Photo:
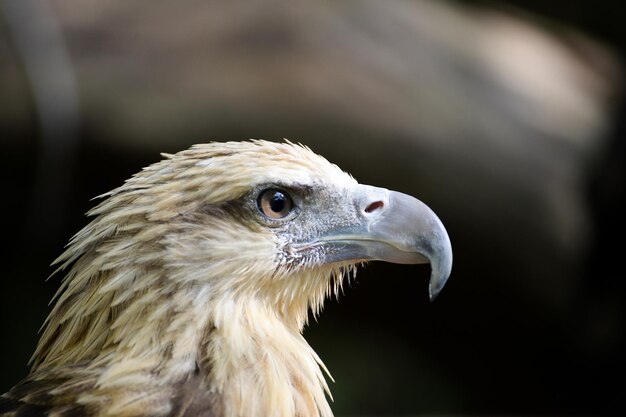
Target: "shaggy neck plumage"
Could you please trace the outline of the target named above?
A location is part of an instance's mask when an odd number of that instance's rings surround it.
[[[329,391],[320,367],[324,365],[297,330],[286,325],[281,317],[275,310],[268,308],[267,303],[254,300],[244,303],[238,303],[231,300],[225,300],[214,307],[214,321],[215,329],[209,347],[209,357],[214,360],[211,365],[212,378],[217,388],[224,394],[225,408],[225,415],[230,416],[333,416],[324,396]]]
[[[50,316],[34,358],[34,369],[87,363],[91,373],[97,373],[97,386],[86,400],[101,403],[112,395],[125,400],[107,412],[130,416],[143,413],[150,402],[138,396],[137,387],[144,387],[144,392],[182,382],[192,373],[201,369],[206,385],[220,394],[226,416],[238,417],[273,416],[332,416],[326,397],[328,390],[322,371],[323,364],[301,335],[309,310],[318,311],[329,292],[337,291],[342,281],[342,270],[337,268],[302,271],[297,274],[273,277],[273,284],[260,288],[246,286],[242,283],[258,281],[258,277],[208,278],[205,283],[177,279],[175,270],[163,268],[162,259],[158,261],[139,247],[131,248],[145,254],[142,261],[129,262],[113,259],[112,254],[122,254],[123,239],[109,239],[104,243],[95,245],[78,258],[65,278],[59,298]],[[159,413],[167,413],[168,405],[158,405]],[[187,265],[183,265],[188,274],[194,275]],[[232,282],[241,282],[241,287],[233,286]]]

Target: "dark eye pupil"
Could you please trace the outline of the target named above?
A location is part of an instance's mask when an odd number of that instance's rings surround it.
[[[276,191],[272,197],[270,201],[270,206],[271,210],[277,213],[281,212],[285,207],[286,202],[286,198],[284,194],[278,191]]]
[[[267,217],[274,220],[286,218],[292,211],[293,207],[293,203],[288,193],[277,189],[266,189],[261,192],[257,200],[257,205],[260,211]]]

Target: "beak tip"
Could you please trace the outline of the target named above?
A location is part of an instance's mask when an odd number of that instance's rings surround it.
[[[435,300],[441,291],[443,287],[441,284],[433,286],[433,280],[429,285],[429,301],[432,302]]]
[[[430,302],[434,301],[445,285],[451,273],[452,267],[452,252],[448,241],[447,249],[442,253],[446,254],[440,259],[434,260],[431,264],[432,271],[429,286],[429,296]]]
[[[432,281],[429,285],[429,301],[432,302],[437,298],[443,288],[444,285],[446,281],[447,280],[443,280],[443,282],[436,283],[438,284],[434,286]]]

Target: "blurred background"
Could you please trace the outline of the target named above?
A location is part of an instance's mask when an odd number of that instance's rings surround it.
[[[333,373],[334,412],[338,415],[506,414],[511,415],[622,415],[626,410],[626,281],[624,276],[626,116],[623,59],[626,35],[618,1],[481,1],[357,0],[293,2],[288,0],[226,1],[107,0],[0,0],[0,110],[3,249],[1,253],[0,326],[0,391],[6,391],[28,372],[27,364],[60,279],[49,266],[71,236],[89,221],[82,214],[96,203],[90,199],[117,186],[142,167],[160,159],[159,152],[176,152],[198,142],[259,138],[302,142],[353,174],[361,182],[402,191],[419,197],[438,213],[450,233],[455,254],[453,274],[436,302],[427,299],[428,266],[396,266],[373,262],[338,301],[329,301],[323,314],[304,333]]]

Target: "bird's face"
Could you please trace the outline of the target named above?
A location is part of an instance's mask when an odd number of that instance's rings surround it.
[[[432,299],[440,291],[450,272],[452,258],[449,239],[443,226],[435,214],[425,205],[413,197],[384,189],[359,184],[350,176],[306,148],[287,143],[250,142],[202,145],[172,156],[167,160],[148,169],[149,174],[161,172],[166,177],[156,182],[153,186],[176,190],[175,196],[166,201],[153,202],[158,208],[153,217],[156,223],[163,221],[163,212],[171,213],[166,220],[172,226],[160,242],[168,249],[163,260],[173,279],[185,282],[210,282],[218,292],[253,294],[270,294],[277,300],[292,299],[301,295],[308,299],[307,305],[318,306],[329,290],[331,281],[338,285],[342,272],[363,261],[382,260],[397,263],[432,263],[430,294]],[[139,176],[125,185],[131,188],[134,180],[141,189]],[[172,193],[158,192],[149,195],[172,195]]]

